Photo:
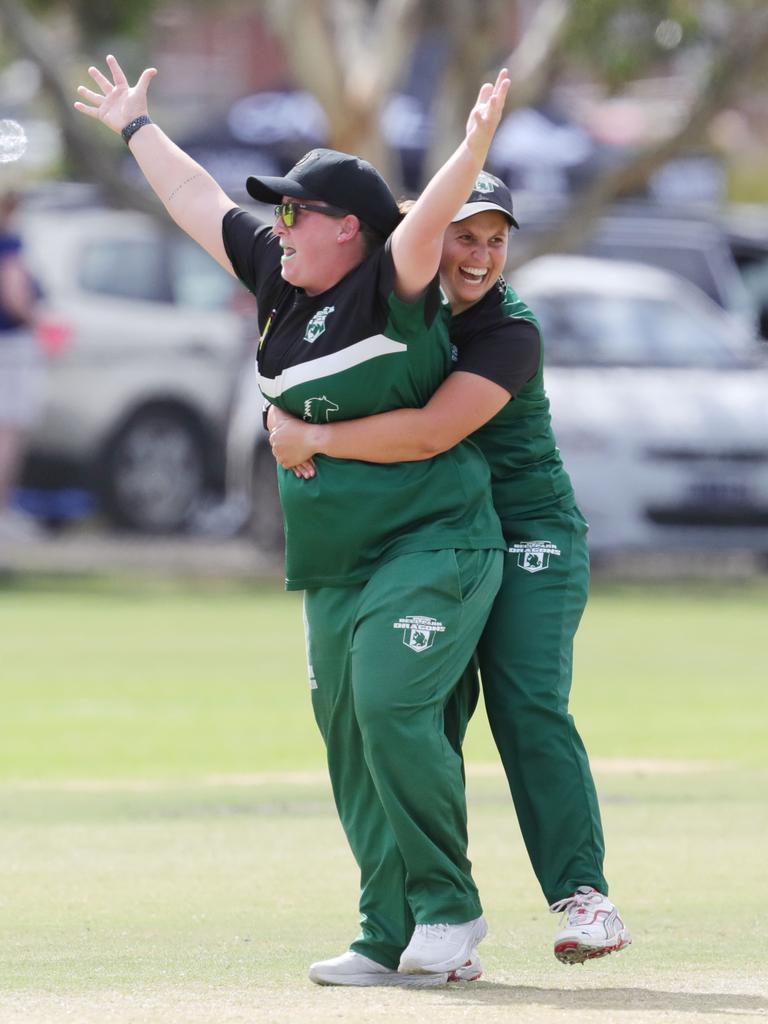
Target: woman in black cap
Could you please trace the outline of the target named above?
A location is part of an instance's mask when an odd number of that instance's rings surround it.
[[[444,706],[457,689],[456,676],[471,658],[500,582],[503,538],[490,498],[488,468],[474,445],[462,443],[428,460],[385,465],[331,459],[311,482],[280,469],[280,488],[286,534],[287,588],[304,590],[313,710],[324,738],[337,808],[361,872],[361,935],[344,955],[313,965],[310,975],[318,984],[440,985],[453,977],[478,977],[476,947],[487,931],[467,856],[466,813],[460,745],[471,696],[452,702],[459,712],[447,736]],[[482,168],[510,84],[505,71],[481,89],[462,142],[403,221],[390,190],[370,163],[325,148],[311,151],[283,178],[249,178],[250,195],[275,203],[275,222],[271,229],[233,203],[210,176],[149,120],[145,96],[155,69],[146,69],[132,88],[114,56],[106,59],[113,79],[91,67],[98,92],[81,86],[77,109],[121,133],[145,176],[177,224],[257,295],[261,330],[257,369],[261,391],[275,406],[317,424],[425,404],[449,371],[451,351],[436,280],[444,231]]]
[[[277,412],[270,440],[279,462],[311,480],[315,472],[312,455],[386,462],[433,457],[469,435],[484,454],[491,469],[494,504],[502,522],[507,550],[503,581],[478,649],[486,711],[506,772],[526,846],[548,904],[554,912],[566,911],[568,918],[555,939],[554,954],[565,963],[582,962],[623,948],[632,940],[612,901],[603,872],[604,843],[598,802],[586,752],[568,710],[574,637],[587,599],[589,572],[586,527],[555,443],[543,380],[543,353],[538,324],[532,312],[502,279],[510,228],[516,226],[509,189],[498,178],[483,172],[445,233],[440,269],[441,283],[453,313],[451,335],[457,351],[454,371],[424,408],[393,411],[361,421],[313,425]]]

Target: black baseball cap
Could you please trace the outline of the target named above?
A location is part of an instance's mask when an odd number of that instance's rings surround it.
[[[281,203],[283,196],[300,199],[321,200],[355,215],[364,223],[387,237],[402,219],[396,200],[381,175],[370,163],[355,156],[335,150],[319,148],[306,153],[284,177],[250,176],[246,183],[247,190],[254,199],[268,203]]]
[[[505,215],[513,227],[520,228],[513,214],[512,196],[509,189],[503,181],[487,172],[483,171],[477,177],[473,190],[465,203],[451,221],[456,223],[485,210],[498,210]]]

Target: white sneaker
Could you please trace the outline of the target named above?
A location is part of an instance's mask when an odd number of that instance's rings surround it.
[[[589,959],[597,958],[624,948],[631,943],[631,936],[614,904],[605,896],[590,886],[580,886],[571,896],[552,904],[549,909],[554,913],[567,913],[567,925],[555,936],[554,951],[557,960],[567,964],[582,963]]]
[[[450,972],[462,967],[470,962],[477,946],[487,934],[487,924],[483,916],[462,924],[426,924],[416,925],[413,935],[400,960],[399,971],[405,974],[416,974]]]
[[[319,985],[373,986],[432,987],[444,985],[450,982],[477,980],[482,974],[482,968],[476,950],[473,950],[466,963],[454,970],[439,973],[414,975],[399,973],[376,962],[360,954],[350,950],[335,958],[312,964],[309,970],[309,979]]]

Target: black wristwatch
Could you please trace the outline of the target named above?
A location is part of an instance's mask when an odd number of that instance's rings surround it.
[[[128,123],[121,131],[121,135],[126,144],[128,144],[133,135],[142,127],[145,125],[151,124],[152,122],[148,115],[140,115]]]

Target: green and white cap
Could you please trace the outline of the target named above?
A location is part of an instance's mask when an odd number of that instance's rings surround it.
[[[509,189],[503,181],[483,170],[476,179],[473,190],[465,203],[452,219],[453,223],[459,222],[478,213],[488,210],[497,210],[503,213],[513,227],[520,228],[513,214],[512,196]]]

